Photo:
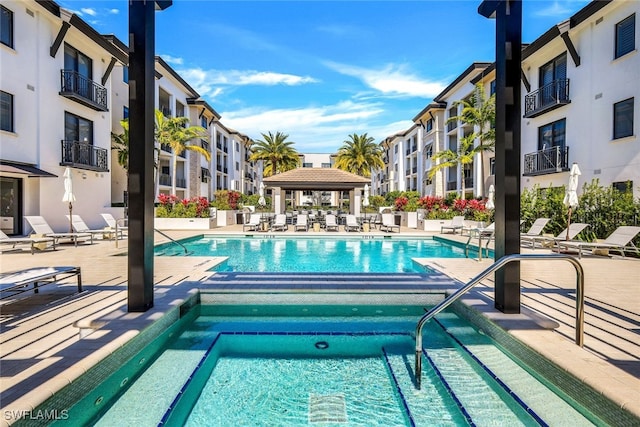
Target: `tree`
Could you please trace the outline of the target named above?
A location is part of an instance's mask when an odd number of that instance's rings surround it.
[[[459,116],[450,117],[446,122],[460,121],[465,124],[474,126],[474,134],[478,142],[479,149],[474,151],[480,155],[480,171],[481,189],[484,190],[484,151],[494,151],[495,141],[495,93],[488,98],[485,97],[483,83],[477,83],[473,93],[467,100],[454,101],[453,106],[463,106]]]
[[[384,163],[382,159],[382,150],[380,146],[374,143],[374,138],[367,135],[367,132],[361,135],[355,134],[349,135],[350,140],[345,140],[343,145],[338,151],[335,166],[339,169],[359,175],[367,178],[371,176],[371,169],[379,169],[384,167]]]
[[[475,146],[475,141],[478,136],[476,133],[471,133],[461,138],[456,151],[450,150],[444,150],[433,155],[432,159],[437,162],[431,169],[428,174],[429,178],[433,178],[436,172],[444,168],[457,167],[459,166],[462,186],[461,189],[461,198],[465,198],[465,190],[464,169],[466,164],[472,164],[476,154],[480,152],[481,146]]]
[[[121,126],[123,129],[123,133],[119,134],[111,132],[113,144],[111,148],[112,150],[116,150],[117,156],[117,161],[119,165],[123,167],[128,177],[129,149],[129,124],[128,119],[124,119],[120,121]]]
[[[286,141],[289,135],[279,132],[274,133],[269,132],[266,134],[262,133],[263,140],[255,141],[251,148],[252,153],[250,157],[250,161],[263,161],[263,175],[266,177],[294,169],[299,165],[300,160],[297,152],[292,146],[295,142]]]
[[[196,152],[202,155],[209,161],[211,156],[207,150],[197,145],[190,144],[191,139],[198,138],[208,140],[207,130],[199,126],[187,126],[189,119],[185,117],[166,118],[160,110],[155,110],[155,136],[157,141],[161,144],[166,144],[172,148],[172,166],[173,166],[171,195],[176,195],[176,180],[177,156],[182,154],[185,150]]]

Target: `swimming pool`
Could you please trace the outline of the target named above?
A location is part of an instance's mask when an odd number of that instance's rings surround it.
[[[412,305],[321,306],[317,305],[263,306],[200,306],[200,315],[191,317],[153,356],[136,356],[104,385],[88,393],[84,402],[71,409],[70,420],[84,414],[82,422],[100,426],[123,425],[149,426],[164,425],[212,426],[384,425],[444,425],[570,425],[575,426],[599,424],[589,413],[572,405],[538,380],[519,363],[509,357],[488,337],[453,312],[442,313],[425,327],[423,388],[415,390],[412,376],[413,328],[424,307]],[[105,398],[119,385],[124,391],[117,399]],[[138,377],[129,366],[145,367]]]
[[[353,272],[364,273],[391,272],[400,273],[425,271],[411,260],[419,257],[438,258],[465,257],[464,248],[434,238],[420,239],[376,238],[371,239],[355,238],[308,238],[304,237],[293,239],[275,237],[271,238],[255,237],[217,237],[204,236],[180,241],[187,249],[189,256],[215,256],[228,257],[228,260],[217,266],[215,271],[268,272]],[[156,246],[155,256],[177,256],[184,255],[184,250],[173,242]]]

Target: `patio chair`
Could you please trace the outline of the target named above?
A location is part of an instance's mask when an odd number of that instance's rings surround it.
[[[109,212],[100,214],[107,224],[110,229],[115,231],[115,236],[116,240],[125,238],[128,231],[128,226],[125,225],[125,218],[115,219]]]
[[[0,230],[0,244],[3,246],[11,246],[11,249],[15,249],[17,245],[29,245],[31,249],[31,254],[34,254],[36,249],[43,250],[50,247],[55,251],[55,246],[56,242],[54,238],[50,237],[11,237],[7,236],[4,232]]]
[[[287,219],[286,215],[284,214],[275,214],[275,219],[272,225],[271,226],[271,230],[274,231],[283,231],[288,230]]]
[[[353,231],[360,231],[361,227],[357,220],[356,216],[349,213],[346,217],[346,222],[344,227],[346,232]]]
[[[89,229],[89,228],[84,221],[79,215],[72,215],[71,219],[70,215],[65,215],[67,220],[71,220],[72,226],[75,232],[80,233],[90,233],[94,236],[102,236],[103,239],[107,239],[109,235],[113,234],[113,232],[109,230],[101,229]]]
[[[69,239],[73,241],[75,246],[77,246],[80,239],[84,239],[85,242],[88,237],[90,240],[90,244],[93,244],[93,235],[90,233],[66,232],[58,233],[53,231],[53,230],[42,216],[24,216],[25,219],[29,224],[35,233],[48,237],[52,237],[58,244],[60,239]]]
[[[249,228],[249,231],[258,231],[261,223],[261,217],[260,213],[256,214],[255,213],[250,215],[248,222],[244,223],[243,226],[243,231],[245,231]]]
[[[325,230],[328,231],[334,230],[335,231],[339,231],[339,228],[336,217],[334,214],[327,214],[325,217]]]
[[[441,227],[441,234],[442,234],[447,230],[451,230],[453,234],[456,234],[457,229],[458,231],[459,229],[462,234],[462,230],[464,226],[464,222],[465,218],[464,216],[454,216],[451,221],[450,225],[445,225]]]
[[[537,244],[544,248],[545,247],[549,248],[555,246],[558,241],[573,241],[576,237],[579,234],[587,227],[589,227],[589,224],[583,223],[571,223],[569,227],[560,232],[557,236],[531,235],[521,235],[521,244],[528,246],[535,250]]]
[[[624,258],[626,250],[633,249],[637,252],[640,250],[633,244],[632,240],[640,233],[640,226],[620,226],[609,235],[604,241],[600,242],[565,241],[557,241],[557,251],[559,252],[563,249],[567,250],[571,249],[578,250],[579,259],[581,258],[583,249],[600,249],[615,250],[620,252]]]
[[[308,231],[309,227],[308,222],[308,216],[305,214],[299,214],[296,216],[296,220],[294,226],[294,231],[298,231],[299,229],[303,229],[304,231]]]
[[[537,218],[527,232],[521,234],[521,238],[527,236],[538,236],[542,234],[543,230],[549,221],[549,219],[547,218]]]
[[[395,229],[397,229],[398,233],[400,232],[400,226],[395,224],[394,214],[384,213],[386,214],[382,214],[382,223],[380,226],[380,230],[382,231],[391,232]]]
[[[488,246],[491,240],[495,239],[495,221],[486,227],[482,228],[478,227],[469,229],[469,237],[465,247],[465,257],[469,257],[468,256],[469,247],[473,238],[476,237],[478,238],[478,248],[480,259],[482,256],[482,244],[483,240],[486,240],[485,251],[488,257],[489,250]]]
[[[0,290],[4,293],[10,292],[10,294],[0,296],[1,300],[29,290],[29,285],[33,284],[33,292],[38,294],[40,285],[55,283],[70,277],[77,276],[77,282],[78,292],[82,292],[81,272],[80,267],[61,266],[59,267],[38,267],[0,274]]]

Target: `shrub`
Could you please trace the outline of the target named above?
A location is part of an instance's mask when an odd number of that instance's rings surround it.
[[[217,190],[214,196],[215,200],[211,202],[211,206],[217,208],[221,210],[234,210],[238,209],[238,203],[243,194],[232,190]]]
[[[209,218],[209,201],[204,197],[194,197],[190,199],[181,200],[175,196],[160,194],[158,198],[159,203],[156,209],[156,217],[163,218]]]

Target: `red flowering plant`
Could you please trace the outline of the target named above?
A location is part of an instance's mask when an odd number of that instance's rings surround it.
[[[405,208],[409,201],[410,200],[406,197],[402,196],[395,199],[395,210],[398,211],[404,211]]]
[[[158,205],[156,208],[156,217],[165,218],[209,218],[209,201],[204,197],[193,197],[189,199],[180,199],[174,195],[159,194],[158,199]]]

